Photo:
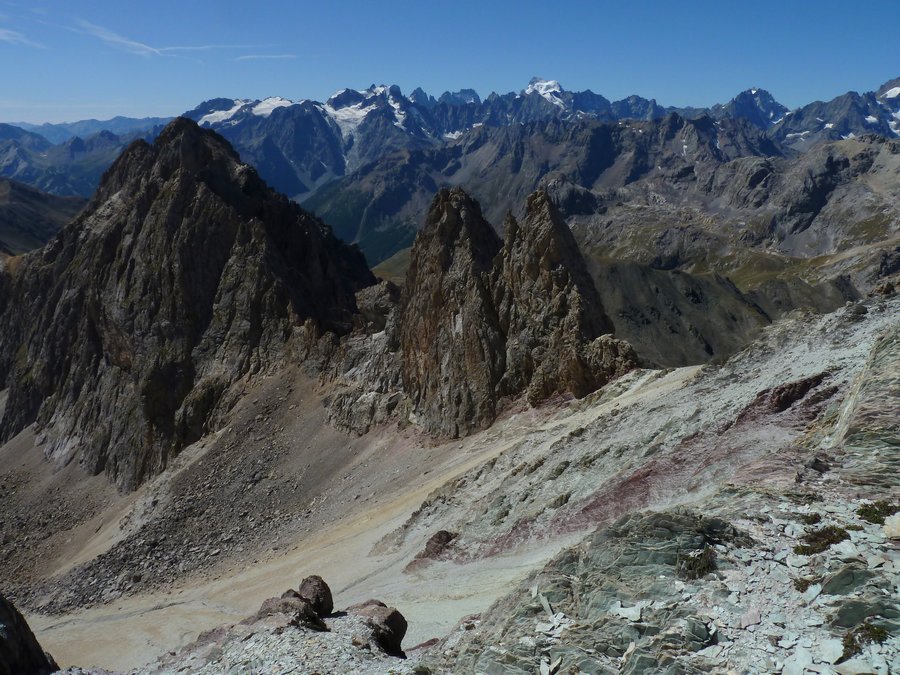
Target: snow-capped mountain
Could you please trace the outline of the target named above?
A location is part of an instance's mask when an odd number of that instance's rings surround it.
[[[760,88],[751,88],[740,93],[726,104],[717,104],[710,109],[710,115],[715,118],[729,117],[746,119],[761,129],[767,129],[780,122],[789,111],[789,109],[775,100],[769,92]]]

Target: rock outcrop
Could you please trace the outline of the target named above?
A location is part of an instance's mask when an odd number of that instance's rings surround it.
[[[280,194],[274,193],[222,138],[181,117],[164,130],[153,145],[137,140],[112,166],[86,210],[43,249],[0,271],[0,388],[9,387],[8,401],[0,427],[0,439],[6,440],[34,422],[47,442],[46,453],[60,464],[77,459],[91,474],[105,471],[121,488],[129,489],[162,470],[173,455],[211,429],[235,401],[228,388],[240,378],[275,366],[287,356],[303,358],[305,349],[326,332],[349,333],[356,311],[355,292],[374,281],[360,253],[335,239],[328,227]]]
[[[43,651],[25,620],[13,604],[0,595],[0,675],[41,675],[56,672],[59,668],[50,655]]]
[[[536,192],[527,199],[525,220],[520,225],[510,213],[507,218],[502,256],[498,263],[494,284],[495,301],[501,329],[506,337],[506,370],[498,385],[500,395],[513,395],[526,390],[530,404],[535,404],[556,393],[570,392],[577,397],[582,397],[600,387],[613,376],[622,374],[634,366],[635,356],[628,343],[612,339],[613,325],[606,315],[594,284],[587,272],[578,246],[570,230],[546,192]]]
[[[479,204],[460,189],[440,190],[434,199],[424,225],[413,246],[406,284],[407,298],[400,329],[403,382],[419,424],[429,433],[457,437],[488,425],[497,415],[497,386],[505,372],[505,339],[495,307],[493,287],[494,261],[502,246],[500,239],[482,215]]]
[[[456,438],[492,424],[504,399],[526,392],[530,403],[534,405],[559,392],[582,397],[636,366],[637,357],[629,345],[610,336],[612,329],[574,239],[547,194],[539,191],[529,198],[522,224],[509,216],[503,245],[482,215],[478,203],[458,188],[437,193],[425,224],[413,247],[406,285],[407,297],[400,329],[404,387],[409,396],[416,421],[429,432]]]

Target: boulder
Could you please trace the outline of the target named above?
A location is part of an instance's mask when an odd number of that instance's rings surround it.
[[[317,575],[312,575],[303,579],[297,592],[299,597],[305,599],[309,602],[316,613],[320,616],[330,615],[334,608],[332,595],[330,589],[323,579]]]
[[[327,631],[328,628],[315,611],[311,603],[306,598],[298,597],[278,597],[265,600],[254,618],[258,620],[277,614],[283,614],[291,616],[291,625],[301,626],[320,631]]]
[[[406,620],[396,608],[386,606],[383,602],[371,599],[362,603],[347,608],[347,612],[364,618],[369,626],[373,629],[373,636],[380,647],[388,654],[399,656],[404,656],[401,643],[406,633],[408,625]]]

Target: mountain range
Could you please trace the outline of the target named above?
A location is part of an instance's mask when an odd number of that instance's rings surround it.
[[[619,672],[816,671],[883,672],[900,645],[896,621],[897,453],[900,251],[900,140],[875,133],[788,147],[772,135],[780,110],[758,90],[730,108],[756,111],[754,119],[729,113],[647,112],[648,119],[598,119],[604,103],[541,80],[495,105],[519,120],[435,133],[451,114],[489,110],[474,92],[404,98],[394,87],[342,92],[326,102],[216,101],[129,141],[111,134],[66,141],[84,181],[106,151],[125,144],[88,201],[63,200],[75,214],[40,248],[0,257],[0,615],[0,669],[51,672],[56,664],[93,664],[130,672],[148,661],[147,672],[219,672],[250,667],[266,672]],[[14,231],[48,236],[64,216],[63,205],[10,182]],[[62,147],[24,130],[4,129],[22,169]],[[268,185],[279,165],[293,184],[316,188],[303,205]],[[353,239],[384,259],[373,271]],[[20,222],[45,218],[35,234]],[[874,101],[896,100],[888,87]]]

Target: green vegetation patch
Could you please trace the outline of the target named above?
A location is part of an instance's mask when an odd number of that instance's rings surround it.
[[[698,549],[685,554],[679,553],[676,559],[676,574],[681,578],[687,580],[695,580],[701,578],[717,569],[717,555],[715,549],[711,546],[707,545],[702,549]]]
[[[866,621],[853,629],[844,636],[843,643],[844,651],[840,661],[844,661],[861,652],[864,645],[874,643],[881,644],[887,640],[888,636],[888,632],[885,628],[878,626]]]
[[[813,531],[806,534],[802,539],[805,544],[799,544],[794,547],[794,553],[802,555],[810,555],[823,552],[831,546],[849,538],[849,534],[844,528],[831,525]]]
[[[857,511],[857,515],[864,520],[874,524],[883,525],[886,518],[900,511],[900,505],[896,502],[892,503],[887,500],[879,500],[870,504],[866,504],[860,507]]]
[[[808,588],[821,581],[821,579],[812,577],[810,578],[798,578],[794,580],[794,585],[797,590],[802,593],[808,590]]]

